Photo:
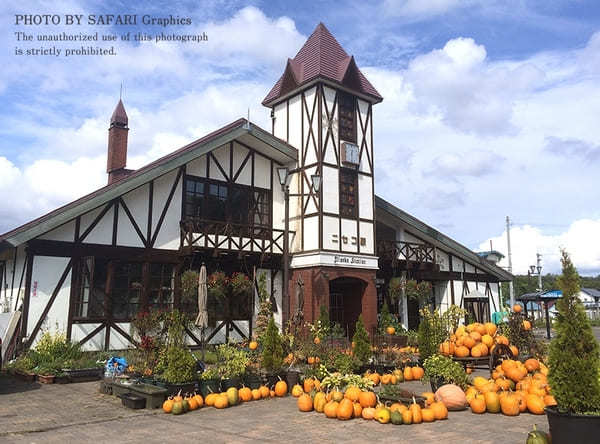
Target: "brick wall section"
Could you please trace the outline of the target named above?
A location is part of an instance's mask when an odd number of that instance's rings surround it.
[[[124,128],[116,126],[112,126],[109,130],[107,166],[107,173],[117,170],[125,168],[127,160],[127,148],[128,128]]]
[[[321,304],[325,304],[329,309],[329,281],[342,277],[361,279],[365,286],[362,297],[362,315],[367,331],[371,332],[377,325],[377,292],[375,284],[376,270],[371,270],[331,267],[311,267],[291,270],[291,276],[289,289],[290,301],[290,313],[296,313],[296,284],[298,277],[302,276],[304,283],[304,317],[307,322],[312,322],[318,318]]]

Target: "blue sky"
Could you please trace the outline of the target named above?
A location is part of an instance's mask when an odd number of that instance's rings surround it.
[[[600,164],[600,6],[596,1],[386,0],[377,2],[191,1],[20,1],[8,1],[1,4],[0,30],[6,49],[0,56],[0,197],[0,233],[104,185],[108,120],[117,101],[121,82],[130,122],[129,167],[136,168],[251,111],[251,119],[269,129],[268,111],[259,104],[283,70],[287,56],[292,58],[319,21],[323,21],[385,99],[374,111],[376,193],[473,249],[487,248],[491,238],[495,249],[506,251],[504,216],[513,218],[513,261],[516,272],[525,272],[538,250],[544,255],[544,271],[558,271],[558,247],[568,248],[582,274],[600,274],[600,189],[597,178]],[[118,56],[66,58],[14,56],[15,13],[180,15],[193,18],[191,26],[167,28],[168,32],[207,32],[210,42],[199,44],[117,43]],[[74,29],[51,25],[26,31],[52,33]],[[122,31],[126,28],[81,27],[77,31]],[[141,26],[131,31],[158,31]]]

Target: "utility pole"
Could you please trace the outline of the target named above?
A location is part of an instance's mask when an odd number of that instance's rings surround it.
[[[541,292],[543,291],[542,284],[542,276],[541,272],[542,268],[541,263],[541,259],[542,255],[540,253],[536,253],[537,260],[537,264],[538,280],[538,291]]]
[[[510,232],[510,221],[509,216],[506,216],[507,243],[508,257],[508,270],[512,275],[512,257],[511,253]],[[510,306],[513,307],[515,304],[514,291],[513,282],[512,279],[509,283]]]

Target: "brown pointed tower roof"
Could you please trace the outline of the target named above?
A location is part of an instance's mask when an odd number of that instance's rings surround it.
[[[283,74],[262,102],[266,106],[271,106],[280,98],[293,90],[318,78],[330,80],[368,97],[375,103],[384,100],[358,68],[353,57],[349,56],[329,31],[323,23],[319,23],[314,31],[293,59],[288,59],[285,70]]]
[[[116,125],[124,127],[128,125],[128,117],[121,99],[120,99],[111,117],[110,122],[111,126]]]

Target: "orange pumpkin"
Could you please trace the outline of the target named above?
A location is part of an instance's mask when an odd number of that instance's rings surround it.
[[[483,396],[479,395],[480,396],[475,396],[470,402],[469,404],[472,412],[476,414],[482,414],[486,412],[486,404],[485,400]]]
[[[420,367],[417,366],[412,368],[412,374],[413,380],[421,380],[424,375],[424,369]]]
[[[375,408],[371,407],[366,407],[368,408],[363,408],[362,411],[361,415],[363,419],[367,420],[371,420],[374,419],[375,412]]]
[[[299,410],[303,412],[308,412],[313,410],[313,401],[311,397],[307,394],[302,394],[302,395],[298,397],[298,401],[297,402]]]
[[[338,405],[336,411],[336,415],[338,419],[343,420],[347,420],[352,418],[354,413],[353,402],[345,397]]]
[[[502,335],[498,335],[497,337],[496,335],[496,343],[500,344],[509,345],[509,341],[507,337]]]
[[[364,409],[370,407],[375,407],[377,401],[375,393],[368,391],[362,391],[359,395],[359,402],[361,406]]]
[[[404,368],[403,376],[405,381],[409,381],[413,380],[412,368],[408,366]]]
[[[269,395],[270,398],[272,398],[276,397],[275,391],[274,390],[270,390]]]
[[[413,396],[413,403],[410,405],[409,410],[411,412],[412,416],[412,422],[415,424],[420,424],[422,421],[422,410],[420,406],[421,405],[418,405]]]
[[[421,410],[422,420],[424,422],[428,422],[426,423],[432,422],[436,419],[435,418],[433,410],[429,408],[425,408]]]
[[[340,402],[344,397],[343,393],[337,390],[332,390],[334,391],[330,392],[331,396],[331,399],[337,402]]]
[[[519,396],[512,393],[507,392],[500,398],[500,402],[501,410],[504,415],[511,416],[515,416],[519,415],[520,411],[519,406],[520,400]]]
[[[544,404],[547,406],[556,406],[557,404],[556,400],[555,399],[552,395],[545,395],[543,398]]]
[[[517,357],[519,353],[519,352],[518,348],[514,345],[510,345],[509,347],[514,357]]]
[[[163,404],[162,403],[162,408],[165,413],[171,413],[172,411],[174,402],[172,398],[170,396],[169,399],[165,400]]]
[[[292,387],[292,391],[291,392],[292,396],[297,397],[297,398],[301,396],[304,392],[304,391],[300,385],[298,384],[297,384]]]
[[[527,331],[531,330],[531,322],[528,320],[523,320],[522,326],[523,324],[523,329]]]
[[[408,409],[401,412],[403,424],[412,424],[412,412]]]
[[[375,385],[379,385],[380,381],[380,375],[377,373],[372,373],[368,375],[368,377]]]
[[[531,358],[526,360],[524,364],[528,372],[533,372],[539,369],[540,368],[540,364],[538,360],[533,358]]]
[[[496,334],[497,328],[497,327],[494,323],[488,322],[484,324],[484,327],[486,331],[486,334],[492,337]]]
[[[314,398],[313,403],[313,409],[319,413],[323,413],[324,409],[325,406],[327,402],[325,393],[321,392],[317,392]]]
[[[391,382],[391,374],[383,374],[381,378],[381,383],[384,385],[390,384]]]
[[[354,386],[349,386],[346,390],[344,394],[344,397],[351,400],[353,402],[354,402],[358,401],[361,391],[358,387]]]
[[[497,413],[501,411],[500,401],[499,397],[497,393],[492,391],[491,391],[484,393],[484,397],[487,411],[491,413]]]
[[[329,401],[324,407],[324,412],[327,418],[337,418],[337,408],[339,404],[338,402],[334,401]]]
[[[287,394],[288,389],[287,384],[285,381],[279,380],[275,385],[275,389],[274,389],[276,396],[281,397],[286,396]]]
[[[443,402],[439,402],[437,401],[433,403],[429,407],[433,412],[436,420],[440,420],[447,419],[448,415],[448,410],[444,404]]]
[[[463,345],[469,349],[471,349],[476,345],[476,341],[470,336],[466,336],[463,341]]]
[[[520,304],[517,304],[513,305],[513,311],[516,313],[520,313],[522,310],[522,306]]]
[[[424,392],[420,395],[426,399],[426,405],[428,406],[435,402],[435,394],[432,392]]]
[[[196,400],[193,396],[190,396],[185,398],[188,403],[189,409],[191,411],[195,410],[199,408],[198,404]]]
[[[468,357],[469,355],[469,350],[466,346],[462,345],[455,348],[455,356],[460,357]]]
[[[239,391],[238,393],[240,400],[244,402],[251,401],[253,397],[252,396],[252,391],[250,388],[246,387],[242,387]]]
[[[311,356],[310,355],[307,359],[307,363],[310,365],[314,365],[315,363],[315,357]]]
[[[391,412],[397,411],[401,413],[403,411],[408,409],[408,407],[401,403],[398,402],[394,403],[389,407]]]
[[[465,394],[462,389],[458,386],[453,384],[446,384],[439,388],[435,393],[435,399],[442,402],[448,410],[463,410],[467,407],[467,402]]]
[[[268,387],[263,385],[259,387],[259,390],[261,398],[268,398],[270,395],[270,391]]]
[[[531,394],[528,394],[526,398],[527,405],[527,409],[528,409],[530,413],[541,415],[545,414],[544,410],[545,404],[543,399],[539,396]]]
[[[387,334],[390,335],[394,335],[395,333],[395,328],[392,326],[388,326],[386,329]]]
[[[214,393],[211,393],[207,395],[205,399],[205,405],[208,406],[213,406],[214,404],[215,399],[218,395]]]
[[[315,345],[319,345],[320,343],[321,342],[319,337],[315,337],[314,339],[314,343]]]
[[[360,418],[362,414],[362,408],[358,402],[353,402],[353,418]]]
[[[258,343],[255,341],[251,341],[249,344],[249,349],[252,350],[256,350],[258,347]]]
[[[444,341],[440,346],[440,351],[443,355],[448,356],[450,356],[454,354],[455,350],[455,346],[453,342],[449,341]]]
[[[215,398],[213,406],[218,409],[223,409],[229,407],[229,404],[228,399],[226,395],[217,395]]]
[[[312,378],[308,378],[304,380],[303,384],[303,388],[304,392],[309,393],[314,389],[315,383],[313,379]]]
[[[253,389],[251,392],[253,401],[254,400],[260,400],[262,396],[261,397],[261,393],[259,389]]]

